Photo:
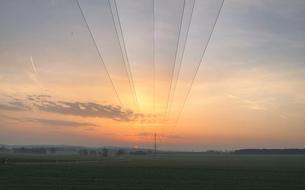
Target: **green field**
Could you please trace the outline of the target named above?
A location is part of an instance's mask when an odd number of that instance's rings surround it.
[[[37,156],[15,155],[0,155],[0,159],[7,158],[7,164],[0,164],[0,189],[29,189],[33,190],[58,189],[66,190],[73,189],[99,189],[120,190],[157,189],[190,190],[194,189],[207,190],[224,190],[228,189],[237,190],[305,190],[305,156],[262,156],[206,155],[198,153],[186,153],[182,154],[170,154],[159,155],[155,157],[151,156],[143,156],[133,157],[127,156],[119,158],[105,158],[69,156]]]

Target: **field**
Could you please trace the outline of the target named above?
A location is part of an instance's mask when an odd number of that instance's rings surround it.
[[[199,153],[174,153],[155,156],[127,156],[111,158],[84,157],[74,156],[40,156],[18,155],[0,155],[0,159],[7,159],[7,164],[0,164],[0,189],[29,189],[34,190],[57,189],[66,190],[78,189],[141,190],[147,190],[151,189],[162,190],[193,190],[191,189],[209,190],[305,190],[305,156],[248,156],[226,155],[206,155]]]

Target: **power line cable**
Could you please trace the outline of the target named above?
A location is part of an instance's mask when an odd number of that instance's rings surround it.
[[[187,0],[183,0],[183,7],[181,16],[180,21],[178,36],[178,40],[176,45],[174,61],[174,65],[170,75],[171,75],[170,84],[167,97],[166,104],[165,116],[167,119],[167,114],[169,105],[169,101],[172,89],[172,84],[174,72],[177,58],[178,48],[180,40],[180,36],[182,24],[184,12],[185,10],[185,1]]]
[[[153,0],[153,13],[152,11],[153,15],[152,14],[153,18],[153,45],[152,43],[153,49],[152,47],[153,51],[153,109],[154,121],[154,125],[156,122],[156,113],[155,106],[156,108],[155,104],[156,88],[156,72],[155,55],[155,36],[156,38],[155,33],[156,33],[155,28],[155,0]]]
[[[173,88],[171,85],[171,91],[172,95],[170,96],[168,108],[167,112],[167,116],[171,111],[173,100],[175,96],[176,89],[178,80],[180,73],[181,67],[181,63],[183,59],[186,45],[186,41],[188,37],[189,33],[189,30],[193,14],[194,7],[195,1],[196,0],[194,0],[192,4],[191,13],[190,17],[188,21],[185,40],[183,43],[182,50],[181,56],[182,55],[181,59],[179,60],[179,64],[177,70],[177,74],[172,76],[173,78],[175,77],[174,81],[175,81]],[[176,68],[176,61],[174,67],[174,72]],[[179,40],[181,39],[180,37]]]
[[[111,0],[108,0],[109,5],[110,5],[112,18],[113,20],[116,33],[116,34],[118,38],[122,54],[123,62],[124,60],[125,69],[128,75],[128,78],[131,91],[132,91],[133,97],[137,107],[139,108],[138,99],[134,84],[133,76],[131,71],[130,64],[128,56],[126,49],[126,46],[122,29],[122,27],[118,11],[117,6],[116,0],[112,0],[112,1],[114,5],[113,10],[110,2],[110,1]],[[116,14],[117,22],[116,21],[114,15]],[[115,13],[114,13],[113,11],[114,8]],[[117,24],[117,25],[114,24],[118,23]],[[121,35],[121,39],[120,37]]]
[[[83,19],[90,34],[92,40],[94,44],[95,48],[97,51],[103,66],[104,66],[106,72],[109,79],[114,90],[120,105],[123,106],[123,105],[117,90],[111,77],[105,64],[103,60],[103,58],[100,51],[98,47],[95,39],[88,23],[86,19],[83,11],[80,5],[79,0],[76,0],[78,8],[79,8]]]
[[[197,67],[196,68],[195,74],[192,79],[191,82],[191,84],[188,90],[187,89],[187,94],[183,102],[182,107],[179,112],[178,115],[176,122],[173,124],[176,125],[180,118],[185,106],[187,100],[193,85],[195,79],[197,75],[199,69],[203,60],[204,56],[210,41],[215,28],[217,22],[221,11],[224,3],[224,0],[222,0],[222,2],[219,9],[215,20],[211,31],[208,38],[207,45],[205,47],[200,59],[200,61]]]

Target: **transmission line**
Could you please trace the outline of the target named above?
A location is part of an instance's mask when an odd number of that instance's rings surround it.
[[[188,21],[186,33],[186,35],[185,39],[183,43],[182,50],[181,54],[182,56],[179,61],[179,63],[177,69],[178,70],[176,75],[174,75],[174,72],[172,78],[175,78],[174,81],[176,81],[172,87],[172,83],[173,81],[171,83],[171,89],[170,93],[172,94],[169,98],[169,103],[167,113],[168,115],[171,111],[171,110],[173,99],[175,96],[176,89],[178,78],[180,74],[181,67],[181,63],[183,59],[186,45],[186,41],[188,37],[189,33],[189,30],[193,14],[194,7],[195,1],[196,0],[194,0],[192,4],[191,13],[190,17]],[[175,71],[176,67],[176,61],[174,67],[173,71]],[[179,45],[180,43],[180,39],[182,38],[179,38]],[[186,12],[182,13],[185,14],[185,13]],[[185,9],[184,10],[185,12]]]
[[[174,72],[177,58],[178,48],[180,40],[180,36],[182,24],[185,8],[185,1],[187,0],[183,0],[183,6],[180,22],[178,36],[178,40],[176,45],[174,61],[174,65],[172,71],[171,69],[171,74],[170,85],[167,97],[166,104],[165,115],[166,113],[165,117],[167,117],[167,114],[169,105],[169,101],[172,89],[172,84]]]
[[[117,90],[111,77],[105,64],[102,56],[100,51],[98,47],[95,39],[88,23],[86,19],[83,11],[80,5],[79,0],[76,0],[78,8],[79,8],[83,19],[90,34],[92,40],[94,44],[95,48],[97,51],[101,62],[104,67],[108,77],[114,90],[118,100],[121,106],[123,106],[123,105]]]
[[[133,97],[137,107],[139,108],[139,106],[137,94],[135,89],[133,76],[132,73],[128,56],[126,49],[126,46],[122,29],[122,27],[118,11],[117,7],[117,3],[116,0],[112,0],[114,7],[112,8],[110,1],[111,0],[108,0],[109,5],[111,10],[112,20],[113,18],[114,25],[117,37],[118,37],[121,51],[122,53],[122,57],[124,62],[126,73],[128,74],[128,78],[130,86],[131,92],[132,90]],[[117,22],[116,22],[115,18],[114,17],[114,13],[117,17]],[[116,26],[115,24],[118,23]],[[114,9],[115,13],[113,11]]]
[[[196,68],[195,74],[192,79],[191,81],[191,85],[190,86],[187,90],[187,94],[183,102],[182,107],[179,112],[178,115],[176,122],[173,124],[176,125],[180,118],[185,106],[187,100],[193,85],[195,79],[197,75],[199,69],[203,60],[204,56],[210,41],[215,28],[217,22],[220,15],[220,13],[224,3],[224,0],[222,0],[222,2],[219,9],[211,31],[208,38],[207,44],[204,48],[203,52],[201,56],[200,61]]]
[[[155,0],[153,0],[153,16],[152,14],[153,20],[153,45],[152,43],[153,49],[152,47],[153,51],[153,106],[154,124],[156,124],[156,113],[155,106],[156,108],[155,104],[156,88],[156,72],[155,55],[155,37],[156,39],[155,32],[156,34],[155,27]]]

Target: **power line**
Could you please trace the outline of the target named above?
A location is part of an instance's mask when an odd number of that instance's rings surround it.
[[[83,19],[90,34],[91,38],[93,41],[95,48],[97,51],[103,66],[104,66],[106,72],[109,79],[114,90],[118,100],[121,106],[123,106],[123,105],[117,90],[111,77],[105,64],[103,60],[103,58],[100,51],[98,47],[95,39],[93,35],[89,25],[86,19],[83,11],[80,5],[79,0],[76,0],[78,8],[79,8]]]
[[[180,36],[182,24],[185,8],[185,2],[186,0],[183,1],[183,6],[180,22],[178,36],[178,40],[176,46],[175,52],[174,65],[172,70],[171,71],[171,78],[170,85],[167,97],[165,114],[167,115],[164,117],[167,117],[168,108],[169,104],[170,94],[171,96],[172,84],[173,76],[175,68],[177,58],[178,48],[180,40]]]
[[[155,0],[153,0],[153,16],[152,14],[153,18],[153,45],[152,43],[153,47],[153,105],[154,125],[156,122],[156,117],[155,102],[156,86],[156,72],[155,55],[155,36],[156,38],[155,33],[156,33],[155,30]]]
[[[191,81],[191,85],[187,91],[187,94],[183,102],[182,107],[179,112],[178,115],[177,119],[175,123],[176,126],[176,124],[180,118],[181,114],[184,109],[185,105],[191,90],[195,79],[196,77],[201,64],[203,61],[204,56],[210,41],[215,28],[217,22],[222,8],[224,3],[224,0],[222,0],[222,2],[219,9],[215,20],[210,34],[209,35],[208,39],[207,44],[205,47],[200,59],[200,61],[197,67],[196,68],[195,74],[192,79]]]
[[[114,7],[112,10],[110,0],[108,0],[109,5],[110,5],[112,17],[114,24],[115,29],[117,37],[118,37],[120,46],[122,53],[122,57],[124,62],[126,73],[127,71],[129,83],[130,84],[130,88],[132,92],[134,100],[138,108],[139,108],[138,99],[134,84],[133,76],[131,71],[130,66],[128,55],[126,50],[126,46],[123,34],[122,27],[118,11],[117,6],[116,0],[112,0]],[[117,21],[118,25],[117,28],[115,24],[116,22],[114,16],[113,9],[114,9],[115,13],[117,16]],[[121,39],[121,41],[119,35],[120,33]],[[119,32],[118,31],[119,28]]]
[[[154,152],[155,156],[157,152],[157,135],[158,134],[154,133]]]
[[[182,47],[182,52],[181,54],[182,56],[179,62],[178,69],[176,76],[175,75],[171,76],[176,78],[176,79],[173,80],[177,82],[175,82],[173,88],[171,83],[171,88],[172,93],[171,98],[170,98],[168,107],[167,114],[171,112],[171,110],[173,99],[175,96],[176,89],[178,78],[180,74],[181,67],[181,63],[183,59],[186,45],[186,41],[188,37],[189,33],[189,30],[193,14],[194,7],[195,1],[196,0],[194,0],[192,4],[191,12],[190,19],[189,17],[187,28],[185,40]],[[176,67],[176,63],[175,61],[174,70],[175,72]],[[180,37],[179,40],[181,39]]]

